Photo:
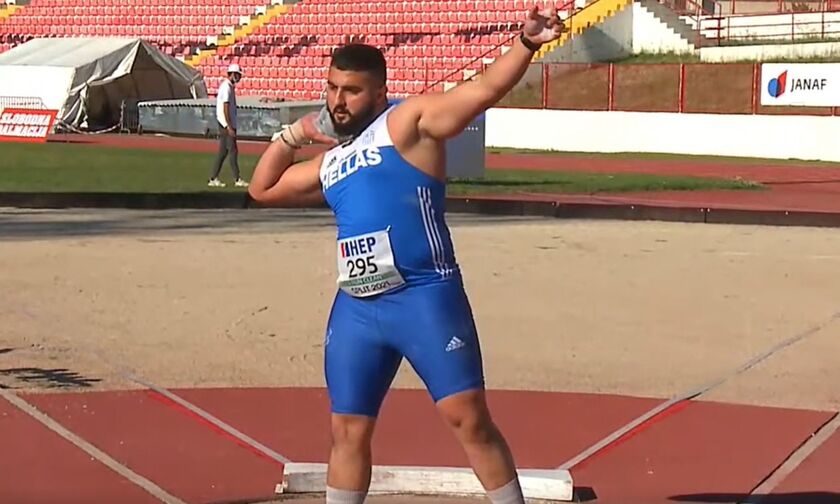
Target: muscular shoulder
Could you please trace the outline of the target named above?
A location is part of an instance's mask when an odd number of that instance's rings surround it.
[[[415,130],[417,121],[422,117],[424,109],[427,108],[433,99],[431,94],[417,95],[409,97],[397,104],[391,114],[395,119],[395,123],[406,124],[408,128],[413,125]]]
[[[431,176],[442,180],[445,176],[445,164],[444,141],[436,139],[424,134],[421,130],[420,123],[424,113],[428,108],[436,95],[419,95],[407,99],[396,106],[388,117],[388,129],[395,148],[405,159],[415,167]]]
[[[420,122],[423,117],[424,112],[430,108],[438,97],[439,93],[431,93],[420,95],[412,96],[406,99],[395,106],[388,119],[388,127],[395,144],[410,145],[415,143],[423,139],[420,128]]]

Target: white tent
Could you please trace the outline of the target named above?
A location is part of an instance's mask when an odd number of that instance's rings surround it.
[[[175,58],[164,54],[147,42],[134,38],[42,38],[32,40],[0,55],[0,100],[12,103],[22,101],[27,102],[40,100],[45,108],[59,111],[55,124],[77,128],[91,128],[114,125],[119,121],[122,101],[198,98],[207,98],[206,86],[200,72]]]

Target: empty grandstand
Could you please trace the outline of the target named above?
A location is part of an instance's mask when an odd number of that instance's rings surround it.
[[[416,93],[435,84],[441,89],[444,78],[457,81],[480,70],[485,58],[497,57],[518,27],[526,4],[523,0],[352,2],[309,0],[293,4],[266,4],[266,0],[154,0],[139,2],[124,0],[35,0],[0,22],[0,40],[5,48],[39,37],[138,37],[150,41],[166,53],[182,58],[199,68],[205,75],[210,93],[214,93],[225,67],[231,62],[238,62],[246,69],[248,78],[242,82],[241,93],[297,100],[314,99],[320,97],[324,64],[334,47],[350,41],[362,41],[382,47],[386,52],[391,70],[391,91],[396,97]]]

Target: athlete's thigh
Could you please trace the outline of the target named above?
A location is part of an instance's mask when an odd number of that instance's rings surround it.
[[[390,312],[398,315],[389,319],[388,330],[400,349],[426,386],[435,402],[452,395],[467,390],[484,389],[484,379],[480,344],[470,305],[461,283],[454,280],[409,289],[399,302],[399,307]]]
[[[325,375],[331,402],[331,409],[334,414],[377,416],[383,400],[394,378],[402,357],[393,347],[389,346],[380,333],[376,319],[376,308],[373,302],[356,299],[340,291],[334,302],[328,323],[325,341]]]

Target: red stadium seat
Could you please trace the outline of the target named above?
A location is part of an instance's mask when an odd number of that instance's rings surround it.
[[[287,4],[288,13],[275,16],[246,36],[242,36],[230,47],[218,47],[214,56],[204,60],[200,69],[209,81],[223,75],[224,67],[231,61],[238,61],[249,70],[253,79],[244,89],[262,93],[275,92],[285,97],[320,96],[324,69],[334,48],[346,42],[363,41],[384,49],[397,92],[419,92],[420,87],[458,70],[497,45],[510,43],[514,25],[478,37],[477,29],[518,22],[525,9],[525,0],[394,0],[383,2],[368,0],[301,0],[295,4]],[[240,17],[254,14],[256,6],[268,6],[269,0],[148,0],[133,2],[128,6],[124,0],[35,0],[0,25],[0,34],[28,36],[139,36],[174,54],[193,55],[208,37],[220,35],[226,27],[236,27]],[[456,29],[476,34],[466,38],[455,34]],[[407,33],[426,35],[404,39]],[[322,13],[327,13],[329,21],[323,22]],[[496,49],[489,54],[498,55],[500,50]]]

